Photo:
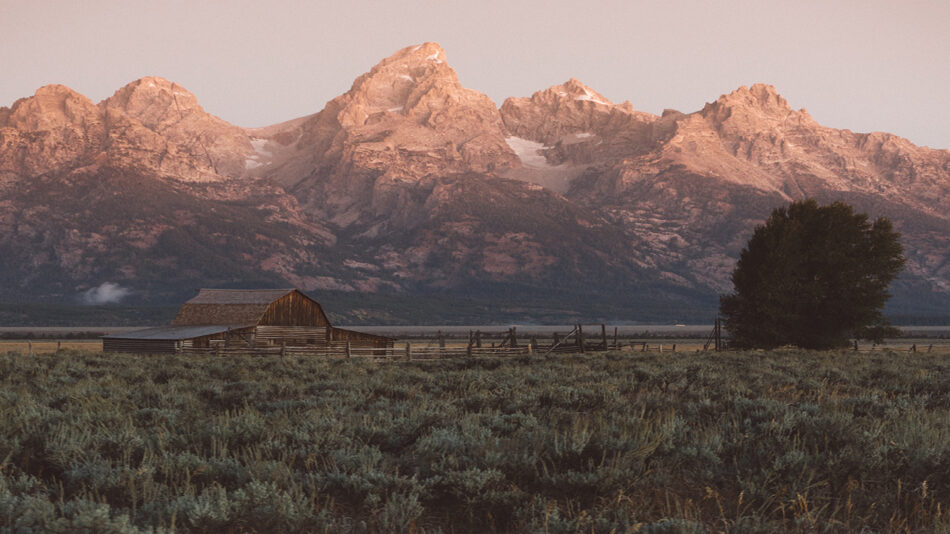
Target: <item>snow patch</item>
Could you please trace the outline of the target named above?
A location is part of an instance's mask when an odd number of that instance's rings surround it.
[[[259,167],[263,165],[262,163],[251,158],[247,158],[245,161],[245,169],[247,170],[251,170]]]
[[[439,51],[437,51],[426,58],[427,61],[433,61],[441,65],[442,61],[438,59],[439,53]]]
[[[379,267],[375,265],[350,259],[348,259],[343,262],[346,267],[353,269],[358,269],[375,271],[379,269]]]
[[[411,76],[404,74],[399,76],[400,79],[404,79],[409,81],[415,83],[415,81]]]
[[[509,147],[514,151],[525,167],[544,169],[556,168],[549,163],[541,152],[546,147],[541,143],[532,141],[522,138],[511,136],[513,137],[506,137],[505,140]]]
[[[575,97],[575,100],[584,101],[590,101],[604,105],[609,105],[609,103],[604,101],[597,98],[585,87],[584,89],[585,95],[582,95]]]
[[[268,140],[260,138],[251,138],[250,142],[253,148],[259,155],[271,157],[272,153],[264,148],[268,141]]]
[[[575,134],[575,137],[580,138],[588,138],[593,136],[593,134],[589,132],[581,132],[583,133],[579,133]]]
[[[399,106],[397,107],[390,108],[386,111],[393,113],[394,112],[399,112],[403,110],[404,108],[404,106]]]

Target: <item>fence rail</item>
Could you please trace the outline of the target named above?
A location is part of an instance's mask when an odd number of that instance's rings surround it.
[[[357,342],[328,340],[321,343],[311,343],[304,345],[285,345],[251,346],[220,344],[209,347],[182,347],[180,353],[191,354],[245,355],[321,356],[333,358],[364,358],[413,360],[484,356],[512,356],[534,354],[547,355],[553,353],[579,353],[612,350],[629,350],[647,352],[676,352],[676,344],[664,344],[638,340],[623,340],[619,338],[617,328],[613,328],[612,336],[608,333],[606,325],[602,324],[593,327],[575,324],[570,332],[565,334],[553,333],[553,339],[539,340],[537,335],[519,336],[515,326],[503,331],[490,331],[470,330],[466,341],[459,340],[451,341],[440,331],[428,341],[400,343],[400,346],[376,347]]]
[[[414,347],[407,342],[406,347],[375,348],[359,347],[319,346],[248,347],[184,348],[179,352],[183,354],[238,355],[311,356],[321,356],[335,358],[422,359],[433,359],[459,357],[490,356],[509,356],[531,354],[533,350],[532,346],[484,348],[468,347]]]
[[[241,347],[183,348],[180,352],[184,354],[205,354],[225,356],[230,355],[317,356],[336,358],[370,358],[396,360],[419,360],[466,357],[512,356],[538,354],[543,355],[553,353],[564,354],[590,352],[605,350],[624,350],[642,352],[676,352],[678,345],[642,342],[603,346],[597,345],[588,345],[583,351],[578,345],[521,345],[513,347],[437,346],[415,346],[410,343],[397,347],[380,348],[328,346]]]

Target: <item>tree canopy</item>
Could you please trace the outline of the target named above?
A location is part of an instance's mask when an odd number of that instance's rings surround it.
[[[822,349],[846,346],[850,337],[859,336],[862,331],[878,331],[887,324],[881,310],[890,295],[886,289],[905,264],[898,234],[888,219],[882,217],[870,222],[866,214],[855,213],[851,206],[839,201],[823,207],[810,198],[775,209],[763,225],[756,228],[752,237],[742,252],[732,276],[735,292],[720,298],[720,309],[733,346],[741,348],[770,348],[785,345]]]

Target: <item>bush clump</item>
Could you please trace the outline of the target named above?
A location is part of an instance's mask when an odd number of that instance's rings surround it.
[[[950,356],[917,354],[778,352],[686,354],[613,353],[513,359],[406,362],[332,361],[316,358],[94,355],[0,356],[0,532],[653,532],[926,532],[950,530]]]

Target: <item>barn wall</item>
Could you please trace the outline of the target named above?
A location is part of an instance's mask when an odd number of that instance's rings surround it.
[[[194,338],[183,341],[184,346],[192,348],[237,348],[253,346],[254,340],[254,328],[245,328],[243,329],[235,329],[228,332],[223,332]],[[249,346],[248,339],[251,342]]]
[[[331,327],[331,341],[334,343],[341,343],[349,341],[353,348],[361,347],[372,348],[389,348],[393,347],[394,339],[361,332]]]
[[[113,352],[135,354],[171,354],[177,352],[176,340],[149,340],[127,339],[117,339],[103,338],[103,352]]]
[[[267,308],[258,324],[260,326],[311,326],[328,327],[329,323],[325,314],[319,304],[297,291],[293,291],[271,303]]]
[[[294,346],[315,345],[326,346],[328,328],[324,326],[257,326],[253,340],[256,346],[268,346],[278,345]]]

